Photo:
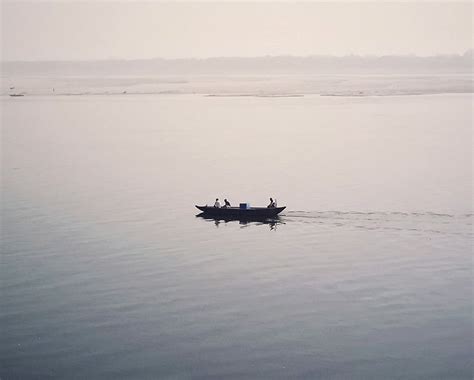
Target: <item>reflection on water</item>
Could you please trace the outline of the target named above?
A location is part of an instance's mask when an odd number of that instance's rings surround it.
[[[233,223],[238,223],[242,228],[252,226],[268,225],[271,230],[276,230],[277,226],[286,223],[280,217],[268,218],[228,218],[216,217],[208,215],[204,213],[196,214],[196,217],[209,221],[214,222],[215,226],[218,227],[222,224]]]

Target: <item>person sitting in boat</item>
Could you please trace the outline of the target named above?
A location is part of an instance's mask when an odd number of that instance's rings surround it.
[[[220,208],[221,206],[218,198],[217,197],[214,205],[215,208]]]
[[[266,207],[269,208],[273,208],[275,207],[274,202],[272,198],[270,198],[270,204]]]
[[[276,208],[277,206],[277,201],[275,198],[273,202],[273,207]]]
[[[231,207],[231,206],[230,202],[226,199],[224,199],[224,203],[225,203],[223,207],[224,208]]]

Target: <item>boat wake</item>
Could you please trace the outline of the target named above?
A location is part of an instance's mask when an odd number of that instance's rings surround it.
[[[288,211],[284,214],[288,216],[309,217],[322,217],[326,216],[330,217],[339,216],[366,216],[368,217],[381,216],[385,217],[390,216],[419,217],[428,216],[432,217],[465,218],[472,218],[473,214],[472,213],[462,214],[452,214],[429,212],[431,211],[423,212],[409,212],[387,211],[340,211],[330,210],[328,211]]]
[[[438,213],[429,211],[425,212],[370,211],[369,212],[351,211],[333,211],[288,211],[281,215],[282,220],[288,223],[291,222],[307,224],[316,224],[333,226],[338,227],[347,227],[368,230],[382,230],[405,231],[472,236],[472,227],[473,213],[457,214],[452,214]]]

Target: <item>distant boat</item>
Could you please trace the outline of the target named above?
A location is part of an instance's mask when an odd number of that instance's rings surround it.
[[[202,211],[206,215],[217,217],[225,218],[246,219],[260,219],[271,218],[275,217],[287,207],[275,207],[271,208],[263,207],[251,207],[247,208],[235,207],[221,207],[219,208],[211,206],[200,206],[196,205],[195,207]]]
[[[11,97],[22,97],[25,95],[23,94],[10,94]]]

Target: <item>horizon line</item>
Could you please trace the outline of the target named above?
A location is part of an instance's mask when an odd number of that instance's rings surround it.
[[[42,59],[36,60],[14,59],[0,59],[0,62],[5,63],[59,63],[99,62],[122,61],[151,61],[155,60],[168,61],[202,61],[220,59],[250,59],[273,58],[302,58],[306,59],[311,58],[336,58],[340,59],[349,58],[363,58],[367,59],[388,58],[439,58],[456,57],[461,58],[473,53],[474,49],[466,49],[463,53],[439,53],[431,55],[403,54],[384,54],[380,55],[372,54],[354,54],[338,55],[322,54],[300,55],[285,54],[273,55],[239,56],[220,56],[198,57],[191,57],[169,58],[163,57],[141,58],[120,58],[116,57],[106,58],[82,59]]]

